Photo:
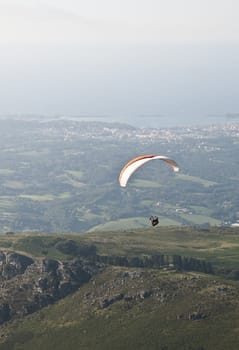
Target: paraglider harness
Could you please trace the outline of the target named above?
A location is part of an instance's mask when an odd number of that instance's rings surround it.
[[[151,221],[152,226],[156,226],[159,222],[159,220],[157,216],[152,216],[148,219]]]

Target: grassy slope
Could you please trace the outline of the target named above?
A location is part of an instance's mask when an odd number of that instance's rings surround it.
[[[212,262],[217,266],[232,268],[239,268],[239,228],[223,228],[213,227],[208,230],[190,227],[177,227],[173,226],[163,227],[157,226],[153,228],[146,228],[103,232],[97,231],[80,234],[51,235],[47,234],[17,234],[10,236],[4,235],[0,236],[0,247],[7,247],[7,248],[26,252],[36,256],[46,256],[59,258],[59,252],[55,248],[56,242],[61,238],[73,239],[79,242],[91,243],[95,245],[99,254],[118,255],[129,255],[133,256],[137,255],[148,254],[161,253],[170,255],[175,254],[205,259]]]
[[[123,229],[131,229],[144,228],[148,227],[149,223],[149,219],[147,219],[140,217],[132,217],[134,218],[121,219],[114,221],[107,222],[107,223],[96,226],[89,230],[89,232],[96,231],[108,231],[117,230],[118,228]],[[160,224],[162,226],[167,226],[172,225],[179,226],[181,222],[178,222],[175,220],[164,217],[159,216]]]
[[[217,277],[194,274],[181,274],[169,272],[147,270],[139,278],[135,278],[128,282],[122,278],[122,269],[116,268],[110,268],[73,295],[68,297],[54,305],[46,308],[35,314],[28,317],[22,322],[15,323],[2,330],[2,338],[9,334],[7,341],[0,346],[1,350],[17,350],[22,349],[26,350],[83,349],[93,350],[110,349],[166,349],[176,350],[181,349],[237,349],[239,338],[238,330],[239,326],[238,311],[239,311],[238,298],[239,294],[238,283],[226,283]],[[128,303],[122,300],[105,309],[99,308],[99,301],[111,294],[128,291],[131,295],[143,289],[159,290],[159,296],[164,292],[165,297],[164,301],[156,295],[136,303]],[[188,319],[189,314],[199,310],[208,316],[204,319],[193,322]],[[180,314],[182,319],[177,319]],[[227,291],[221,293],[221,289]]]
[[[57,349],[85,349],[89,350],[112,349],[157,349],[161,350],[198,349],[238,349],[239,337],[239,321],[238,317],[239,307],[239,283],[222,279],[224,278],[194,273],[177,273],[170,271],[131,268],[131,271],[141,271],[138,278],[124,279],[122,273],[126,268],[110,267],[78,291],[65,299],[28,317],[23,321],[7,325],[1,328],[2,340],[8,339],[0,345],[0,350]],[[156,227],[158,228],[110,232],[93,232],[85,234],[60,236],[95,244],[100,254],[138,255],[156,252],[186,255],[211,261],[219,268],[239,268],[239,230],[214,228],[203,230],[187,227]],[[17,235],[12,237],[1,236],[0,246],[27,252],[40,257],[43,250],[49,257],[64,258],[53,246],[60,235]],[[135,295],[143,290],[158,290],[158,294],[139,302],[127,303],[122,300],[105,309],[99,308],[99,300],[120,293]],[[195,321],[188,321],[188,314],[199,310],[207,315],[206,319]],[[182,315],[182,319],[177,319],[177,315]]]

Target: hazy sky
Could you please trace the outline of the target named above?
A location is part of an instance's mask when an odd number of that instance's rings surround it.
[[[193,119],[203,115],[212,114],[235,113],[239,112],[239,68],[239,0],[83,0],[0,0],[0,92],[1,96],[0,113],[92,114],[103,114],[115,116],[133,116],[143,114],[161,114],[175,118],[180,114]]]

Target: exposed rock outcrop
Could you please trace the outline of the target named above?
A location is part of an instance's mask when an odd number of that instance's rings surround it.
[[[99,268],[97,264],[93,264],[86,260],[81,260],[61,261],[52,259],[40,258],[32,258],[15,252],[1,251],[0,254],[0,324],[16,317],[23,316],[36,311],[45,306],[52,303],[74,291],[91,278],[91,276],[98,272]]]
[[[0,254],[0,277],[4,278],[9,279],[19,274],[21,274],[25,272],[26,268],[30,265],[34,263],[33,259],[24,255],[16,253],[16,252],[1,251]]]

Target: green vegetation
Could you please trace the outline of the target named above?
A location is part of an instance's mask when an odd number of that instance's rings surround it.
[[[161,184],[157,182],[149,181],[150,180],[137,179],[132,182],[132,186],[144,188],[157,188],[161,187]]]
[[[57,248],[65,242],[74,242],[79,245],[95,246],[98,254],[104,256],[117,256],[142,257],[160,254],[172,256],[176,255],[204,260],[212,263],[213,267],[218,273],[225,274],[239,268],[239,228],[221,228],[213,227],[205,229],[201,229],[197,227],[157,226],[154,228],[147,228],[112,231],[95,231],[78,234],[63,234],[59,235],[53,234],[17,234],[2,236],[0,243],[0,247],[6,247],[8,244],[13,250],[25,252],[34,256],[44,256],[43,251],[47,251],[47,256],[54,258],[58,258],[63,259],[67,257],[66,251]],[[76,254],[72,250],[72,255]]]
[[[163,286],[169,300],[161,303],[159,297],[151,297],[139,303],[126,303],[122,300],[106,309],[98,308],[99,295],[97,295],[96,288],[105,292],[110,285],[109,280],[113,280],[116,284],[120,277],[120,271],[115,268],[108,270],[94,280],[94,285],[90,283],[72,296],[66,298],[58,303],[39,312],[19,324],[15,325],[14,329],[8,328],[9,336],[8,340],[0,346],[0,350],[13,349],[22,349],[26,350],[43,348],[47,350],[62,349],[73,350],[77,348],[93,350],[110,349],[130,349],[135,348],[143,350],[147,347],[154,350],[162,349],[182,350],[217,349],[221,350],[226,348],[236,350],[238,345],[238,338],[237,329],[239,325],[237,315],[239,306],[229,307],[227,313],[219,292],[217,296],[217,306],[213,302],[215,292],[220,285],[231,290],[235,291],[235,286],[225,285],[223,281],[217,279],[217,285],[213,284],[213,279],[199,275],[187,275],[153,272],[149,271],[143,275],[145,287],[149,288],[153,286]],[[200,307],[203,295],[205,310],[211,314],[203,320],[191,321],[187,317]],[[185,277],[197,281],[187,285],[195,289],[192,293],[186,292],[187,284],[184,285],[180,280]],[[187,294],[172,297],[172,288],[175,283],[180,284],[180,291]],[[139,286],[138,278],[135,278],[132,288],[133,294]],[[95,304],[89,308],[89,303],[94,300]],[[88,301],[84,295],[88,295]],[[201,287],[197,282],[200,280]],[[117,291],[121,290],[118,286]],[[227,332],[223,332],[226,328]]]
[[[23,198],[30,199],[34,201],[50,201],[54,199],[55,197],[52,195],[47,194],[45,195],[19,195],[19,198]]]
[[[182,180],[194,182],[201,184],[205,187],[209,187],[217,184],[217,182],[206,180],[199,177],[187,175],[185,174],[181,174],[179,173],[175,176],[177,176],[177,179]]]
[[[53,259],[64,261],[88,261],[89,265],[95,267],[98,263],[101,271],[74,293],[24,318],[4,323],[0,328],[0,350],[43,350],[79,349],[96,350],[107,349],[130,350],[134,349],[167,350],[237,350],[239,341],[239,303],[239,229],[229,226],[239,220],[238,208],[239,204],[238,181],[239,165],[237,161],[239,149],[238,134],[229,129],[219,129],[212,133],[204,129],[195,129],[189,138],[188,130],[177,130],[152,137],[152,132],[142,131],[144,137],[137,137],[141,131],[125,125],[80,122],[74,121],[7,120],[1,119],[0,124],[0,182],[0,250],[14,251],[31,257]],[[159,162],[147,165],[134,174],[127,188],[120,188],[117,180],[120,169],[130,158],[139,154],[156,153],[171,155],[180,165],[180,172],[176,174]],[[11,313],[4,301],[0,306],[0,322]],[[153,228],[148,220],[151,215],[158,215],[160,224]],[[17,277],[10,284],[20,290]]]
[[[210,225],[214,226],[218,225],[219,226],[221,222],[220,220],[213,218],[209,216],[196,214],[180,214],[180,217],[186,221],[187,221],[196,225],[204,225],[208,223]]]
[[[15,172],[13,171],[15,170],[7,169],[0,168],[0,175],[7,175],[5,176],[11,175]]]
[[[24,319],[5,324],[0,330],[1,341],[0,350],[61,349],[120,349],[130,350],[135,347],[142,350],[146,347],[151,349],[192,350],[237,349],[239,338],[237,330],[239,326],[238,316],[239,280],[239,229],[214,227],[203,229],[197,227],[170,226],[164,227],[147,228],[101,232],[97,231],[78,234],[16,234],[1,236],[0,247],[26,253],[37,257],[44,256],[63,260],[86,256],[106,263],[106,267],[77,291],[54,304],[46,307]],[[201,270],[212,265],[213,271],[208,270],[208,274],[196,271],[199,261]],[[125,265],[126,258],[130,265]]]
[[[89,230],[89,232],[94,231],[105,231],[121,229],[140,228],[149,226],[149,219],[138,217],[139,218],[135,217],[134,218],[120,219],[116,221],[110,221],[104,224],[98,225]],[[164,217],[159,216],[160,223],[160,227],[161,226],[180,225],[180,221],[178,221]]]
[[[71,175],[75,178],[80,179],[82,178],[84,174],[83,171],[77,171],[69,170],[65,172]]]
[[[160,217],[161,225],[197,225],[201,226],[214,225],[229,225],[239,220],[237,207],[239,207],[238,182],[239,165],[237,161],[239,149],[236,131],[220,128],[212,132],[204,129],[196,129],[189,134],[189,130],[154,131],[155,137],[152,137],[152,131],[136,129],[130,126],[117,124],[60,120],[28,120],[0,119],[0,179],[1,183],[0,194],[0,232],[13,231],[62,232],[82,232],[93,229],[114,230],[128,228],[145,227],[149,224],[148,219],[152,214]],[[161,162],[157,161],[147,164],[133,175],[127,188],[119,188],[118,176],[122,166],[132,157],[137,155],[156,152],[172,156],[180,164],[180,172],[175,174]]]

